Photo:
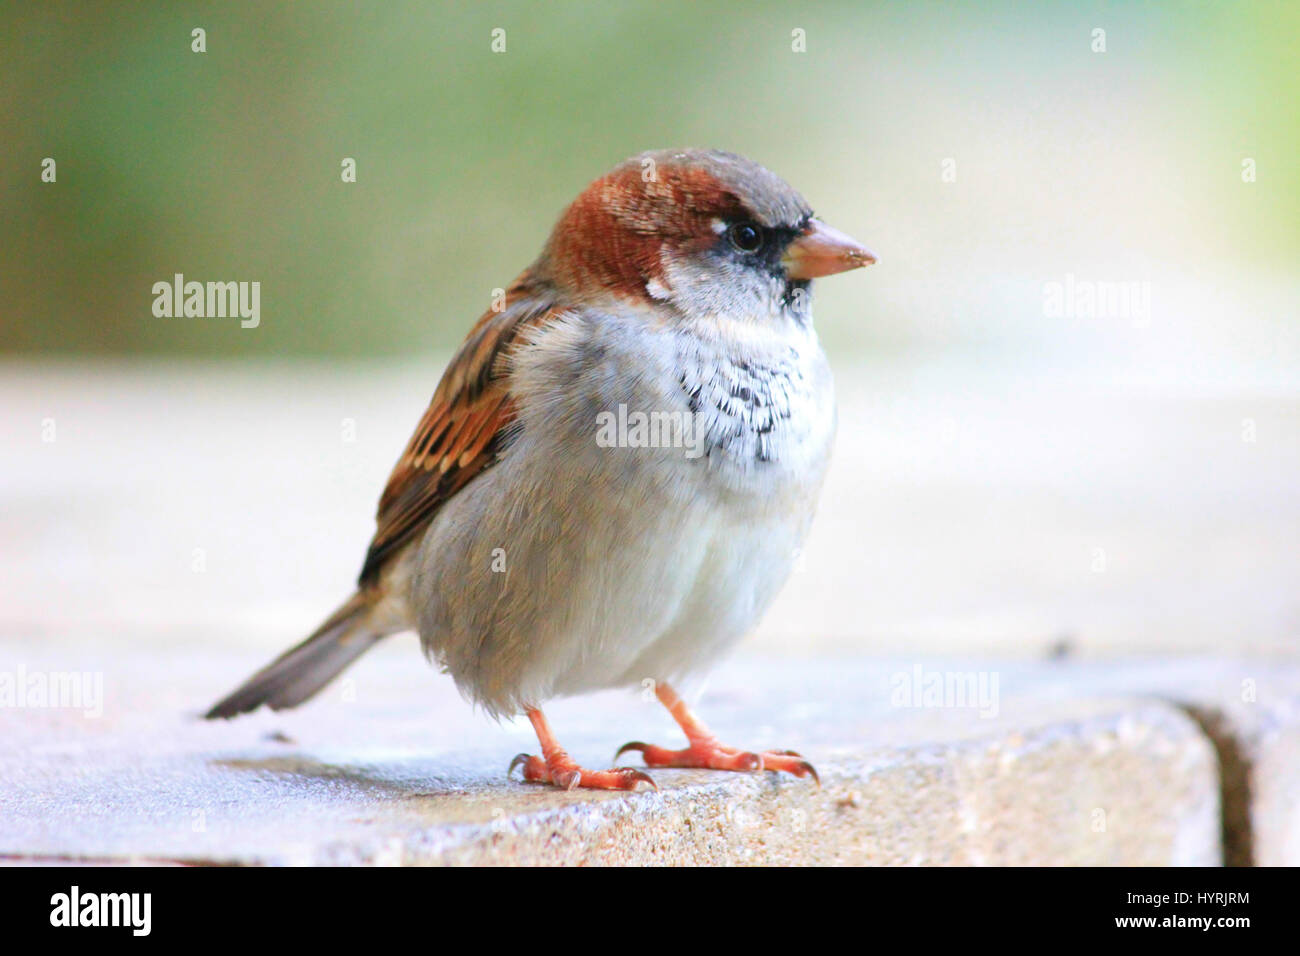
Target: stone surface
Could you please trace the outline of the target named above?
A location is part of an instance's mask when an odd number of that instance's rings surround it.
[[[1054,696],[1080,692],[1134,694],[1155,697],[1179,707],[1196,720],[1219,754],[1225,861],[1231,865],[1300,865],[1300,668],[1271,659],[1221,659],[1209,662],[1195,659],[1151,660],[1063,667],[1057,681],[1044,681],[1043,689]]]
[[[536,747],[527,724],[496,725],[473,713],[404,636],[377,651],[304,711],[208,725],[194,715],[317,623],[349,587],[370,532],[376,494],[441,370],[441,357],[398,364],[0,364],[0,498],[0,674],[79,672],[103,677],[103,714],[0,703],[0,854],[12,859],[471,862],[513,858],[544,862],[643,860],[944,862],[953,861],[1300,863],[1300,549],[1300,404],[1290,379],[1265,392],[1223,380],[1193,394],[1146,380],[946,351],[836,364],[841,426],[823,505],[797,572],[740,658],[719,670],[699,709],[724,738],[741,745],[796,747],[816,759],[826,784],[659,770],[660,795],[558,794],[503,780],[510,756]],[[624,739],[676,740],[676,729],[653,702],[611,693],[547,708],[562,741],[588,765],[602,765]],[[999,679],[994,708],[893,706],[916,670]]]
[[[214,724],[196,719],[199,710],[257,662],[242,655],[46,653],[24,658],[28,674],[100,666],[105,688],[102,717],[67,708],[0,709],[0,855],[12,860],[465,864],[482,863],[1214,864],[1221,860],[1218,766],[1214,748],[1193,719],[1173,705],[1103,687],[1106,675],[1042,664],[980,672],[961,662],[795,662],[743,657],[724,667],[698,704],[723,739],[739,744],[799,748],[820,767],[822,787],[788,777],[657,770],[658,794],[562,793],[504,778],[512,754],[536,748],[526,723],[495,724],[470,711],[445,679],[419,664],[413,641],[400,639],[363,661],[349,677],[303,710]],[[625,739],[677,740],[659,706],[630,693],[556,702],[551,721],[575,757],[600,766]],[[904,697],[933,674],[986,681],[981,699]],[[6,644],[2,661],[20,656]]]
[[[768,653],[1040,656],[1062,642],[1084,655],[1183,654],[1300,656],[1300,402],[1293,388],[1247,395],[1222,383],[1190,396],[1106,379],[1116,371],[1032,368],[982,353],[963,355],[945,351],[853,362],[834,354],[840,427],[821,508],[795,573],[748,645]],[[351,586],[370,536],[378,493],[435,386],[445,355],[405,363],[336,365],[307,363],[31,365],[0,363],[0,501],[0,638],[140,642],[240,645],[257,654],[310,630]]]
[[[1188,709],[1214,742],[1219,753],[1223,790],[1226,862],[1233,865],[1300,866],[1300,694],[1293,693],[1264,700],[1219,702],[1201,698],[1190,702]]]

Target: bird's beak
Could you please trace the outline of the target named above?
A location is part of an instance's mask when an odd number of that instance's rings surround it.
[[[834,274],[866,266],[877,261],[875,254],[850,237],[830,227],[816,219],[811,219],[800,236],[787,246],[782,258],[782,263],[789,278],[798,280],[815,278]]]

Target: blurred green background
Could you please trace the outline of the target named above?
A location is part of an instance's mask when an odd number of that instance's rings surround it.
[[[246,642],[259,658],[313,627],[351,581],[372,530],[373,502],[455,345],[500,288],[535,257],[563,206],[612,164],[647,147],[716,146],[752,156],[791,181],[826,220],[875,249],[878,265],[816,284],[816,319],[835,373],[841,432],[806,564],[765,619],[754,646],[778,652],[1035,653],[1064,641],[1088,654],[1187,651],[1300,654],[1300,200],[1300,78],[1294,58],[1300,4],[1292,3],[616,3],[219,3],[5,4],[0,13],[0,494],[0,640],[85,640],[88,646],[150,638],[171,649]],[[152,286],[180,272],[192,280],[261,282],[261,325],[243,330],[237,318],[155,318]],[[1053,312],[1046,296],[1070,283],[1137,283],[1150,294],[1144,314]],[[57,183],[40,182],[43,158],[57,160]],[[343,158],[356,158],[358,182],[341,182]],[[190,52],[193,28],[205,29],[207,53]],[[493,29],[506,30],[506,52],[491,51]]]
[[[1129,333],[1115,325],[1044,320],[1043,284],[1064,277],[1153,283],[1152,342],[1238,352],[1247,365],[1295,354],[1295,262],[1300,249],[1300,131],[1294,47],[1300,15],[1297,3],[1208,4],[520,3],[389,3],[5,4],[0,22],[0,350],[22,353],[207,356],[401,355],[453,347],[490,297],[536,255],[556,215],[584,184],[627,155],[657,146],[720,146],[766,163],[800,189],[824,218],[870,244],[882,257],[867,281],[828,283],[819,292],[818,323],[833,350],[967,342],[1016,349],[1113,345]],[[178,271],[193,279],[261,281],[262,325],[249,331],[230,319],[155,319],[150,286]],[[42,158],[57,159],[57,183],[40,182]],[[358,182],[341,182],[342,158],[357,159]],[[192,28],[206,29],[207,53],[191,53]],[[491,30],[506,30],[506,53],[491,52]],[[1258,182],[1242,183],[1244,157],[1256,160]],[[794,29],[806,31],[806,53],[791,50]],[[1093,52],[1093,29],[1106,30],[1106,52]],[[955,160],[956,182],[942,181],[942,161]]]

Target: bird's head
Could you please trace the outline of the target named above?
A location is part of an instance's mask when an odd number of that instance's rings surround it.
[[[811,279],[870,265],[876,257],[860,243],[822,223],[795,189],[761,165],[734,154],[712,150],[662,150],[634,156],[588,186],[561,216],[535,269],[573,301],[596,304],[609,297],[654,308],[657,313],[698,319],[722,316],[757,322],[779,317],[808,322]]]

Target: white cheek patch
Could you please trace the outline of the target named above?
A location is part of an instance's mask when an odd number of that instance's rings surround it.
[[[671,296],[671,291],[657,278],[652,278],[647,282],[645,287],[648,295],[655,300],[663,301],[668,300]]]

